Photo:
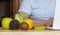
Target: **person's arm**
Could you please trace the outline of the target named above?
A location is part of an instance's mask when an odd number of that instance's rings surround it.
[[[53,22],[53,17],[51,18],[47,21],[46,26],[52,26]]]
[[[50,22],[51,19],[47,21],[48,20],[40,20],[32,19],[33,20],[35,26],[39,25],[37,26],[44,25],[48,25],[46,26],[52,25],[51,20]],[[21,12],[19,13],[23,15],[22,16],[25,18],[23,19],[28,19],[28,18],[31,19],[27,13],[23,12]]]
[[[29,18],[29,17],[32,12],[31,13],[32,8],[31,7],[31,2],[33,1],[29,0],[23,0],[23,1],[20,7],[18,12],[23,15],[24,19],[28,19],[28,18],[30,19],[32,18]],[[51,25],[52,24],[49,19],[47,22],[46,20],[42,20],[32,19],[33,21],[35,26],[36,25]]]

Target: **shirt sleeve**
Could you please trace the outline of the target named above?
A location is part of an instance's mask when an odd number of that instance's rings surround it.
[[[19,12],[24,12],[28,14],[29,16],[31,13],[31,4],[30,0],[23,0],[21,5],[18,11]]]

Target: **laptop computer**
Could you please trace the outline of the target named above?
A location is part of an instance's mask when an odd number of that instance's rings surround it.
[[[54,16],[53,21],[53,26],[51,27],[47,27],[47,28],[55,30],[60,30],[60,0],[56,0],[56,4]]]
[[[53,24],[53,29],[58,30],[60,30],[60,0],[56,0],[56,5],[54,17]]]

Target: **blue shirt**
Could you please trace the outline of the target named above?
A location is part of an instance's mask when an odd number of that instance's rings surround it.
[[[54,16],[55,8],[55,1],[57,0],[23,0],[23,1],[19,10],[19,12],[23,12],[22,11],[28,14],[29,16],[30,14],[30,18],[34,19],[47,20]]]

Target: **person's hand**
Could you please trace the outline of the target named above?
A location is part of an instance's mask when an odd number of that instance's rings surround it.
[[[51,26],[53,23],[53,18],[51,18],[46,22],[46,26]]]

